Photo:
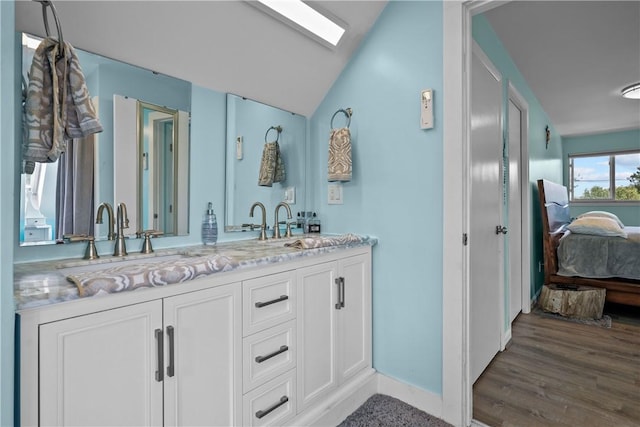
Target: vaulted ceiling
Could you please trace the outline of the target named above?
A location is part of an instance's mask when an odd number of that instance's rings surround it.
[[[64,38],[76,47],[172,76],[183,78],[203,87],[248,97],[293,112],[308,116],[312,114],[347,63],[350,57],[386,5],[386,1],[320,1],[311,3],[346,23],[348,28],[337,48],[329,49],[243,1],[74,1],[54,0],[62,26]],[[20,0],[16,2],[16,30],[44,36],[41,5],[32,1]],[[53,20],[49,14],[50,28],[55,31]]]

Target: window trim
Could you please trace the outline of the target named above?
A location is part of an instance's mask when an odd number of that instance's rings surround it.
[[[612,204],[619,205],[635,205],[640,204],[640,200],[621,200],[615,199],[615,174],[616,170],[614,157],[619,155],[636,154],[640,154],[640,150],[631,150],[607,151],[600,152],[578,153],[568,154],[568,162],[569,180],[568,184],[569,196],[569,201],[571,204],[590,205],[608,205]],[[603,199],[575,199],[573,190],[574,184],[574,169],[573,158],[597,157],[609,156],[609,184],[611,191],[611,198]]]

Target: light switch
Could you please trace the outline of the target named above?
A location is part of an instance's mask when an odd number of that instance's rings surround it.
[[[328,204],[343,204],[343,198],[342,185],[337,183],[333,183],[328,185]]]
[[[285,189],[284,198],[284,202],[288,203],[289,204],[295,204],[295,187],[288,187]]]
[[[434,127],[433,104],[433,90],[431,89],[421,90],[421,100],[420,117],[420,121],[421,129],[430,129]]]

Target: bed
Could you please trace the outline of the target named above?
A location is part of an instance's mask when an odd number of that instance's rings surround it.
[[[615,236],[604,236],[578,233],[568,230],[578,223],[571,220],[569,213],[567,187],[545,180],[538,180],[538,186],[543,228],[544,276],[546,284],[582,285],[606,288],[606,301],[628,305],[640,306],[640,227],[622,227],[622,234]]]

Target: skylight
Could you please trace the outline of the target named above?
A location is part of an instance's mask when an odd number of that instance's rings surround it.
[[[338,43],[345,32],[345,29],[327,17],[303,2],[299,0],[257,0],[261,3],[289,20],[314,34],[329,43],[335,47]]]

